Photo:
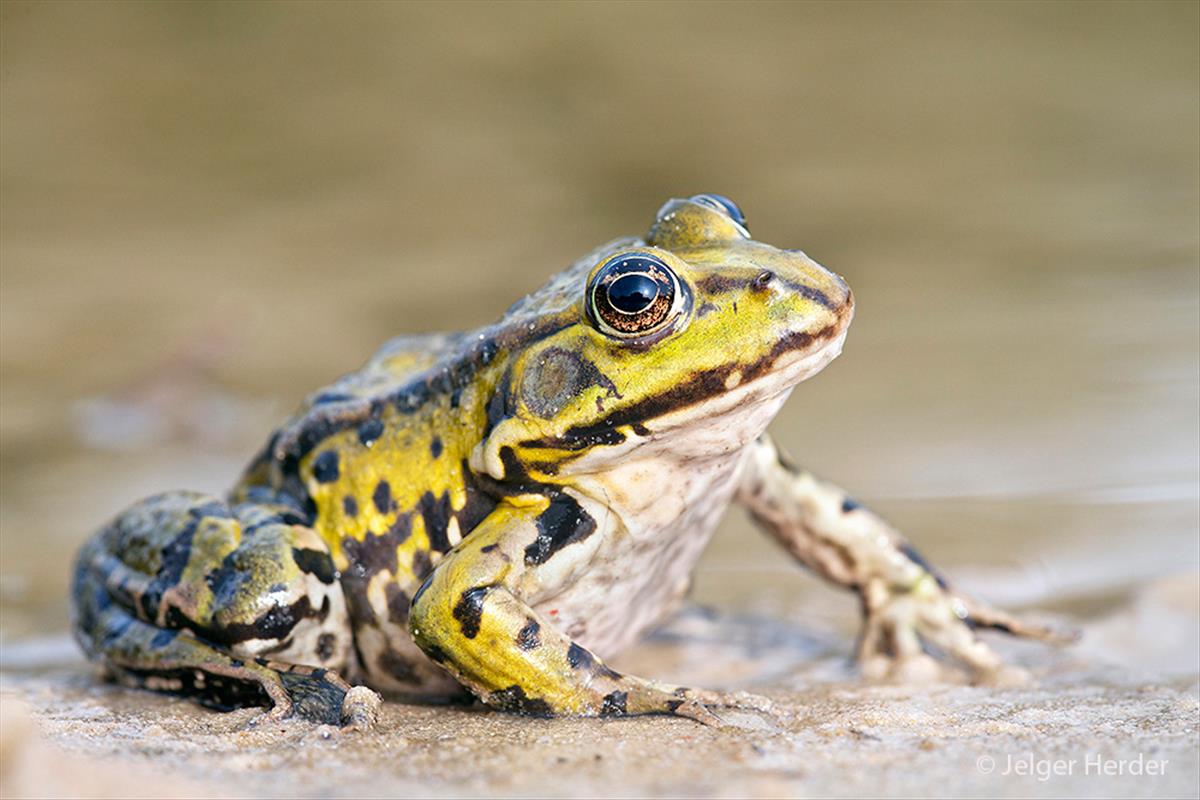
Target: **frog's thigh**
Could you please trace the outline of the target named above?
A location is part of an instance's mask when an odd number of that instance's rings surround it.
[[[319,721],[341,722],[348,685],[327,667],[342,666],[351,646],[341,590],[332,579],[332,563],[317,538],[284,506],[245,503],[232,509],[216,498],[190,493],[173,493],[152,498],[129,509],[84,547],[77,562],[72,596],[75,634],[91,657],[103,661],[118,678],[143,686],[188,694],[207,704],[224,707],[268,704],[279,717],[294,711]]]
[[[518,507],[502,503],[474,532],[439,565],[414,598],[409,625],[415,641],[430,658],[439,663],[489,705],[533,715],[582,715],[696,712],[686,690],[670,687],[616,672],[557,629],[521,597],[528,587],[539,585],[538,567],[561,542],[572,542],[550,558],[567,557],[569,548],[578,548],[577,557],[584,557],[590,551],[587,528],[595,523],[571,497],[564,495],[535,505]],[[565,520],[579,528],[547,532],[547,520]],[[562,513],[564,504],[572,505],[571,514]]]

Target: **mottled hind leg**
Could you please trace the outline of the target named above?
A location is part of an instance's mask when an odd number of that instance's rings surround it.
[[[209,496],[181,492],[161,495],[132,507],[85,545],[76,562],[72,592],[73,632],[87,653],[124,682],[190,695],[209,706],[269,705],[273,717],[296,715],[331,724],[369,725],[379,700],[368,690],[351,688],[333,669],[347,665],[351,644],[343,599],[325,548],[296,512],[283,504],[245,503],[232,508]]]
[[[1044,627],[1026,624],[1009,615],[976,602],[951,588],[899,533],[878,516],[854,502],[844,491],[788,464],[765,435],[754,444],[738,497],[758,522],[777,538],[797,559],[831,582],[857,591],[864,609],[864,625],[858,648],[859,663],[867,677],[916,677],[938,671],[936,663],[925,653],[927,645],[968,668],[979,679],[1015,677],[1020,671],[1006,670],[999,656],[975,635],[978,628],[993,628],[1018,636],[1054,641],[1065,638]]]
[[[487,704],[519,713],[549,716],[595,716],[649,714],[675,714],[712,724],[721,722],[709,706],[764,706],[767,701],[745,695],[722,695],[682,688],[619,673],[567,636],[529,605],[527,597],[554,592],[552,582],[588,560],[601,536],[594,532],[594,518],[571,496],[564,493],[551,498],[523,499],[521,506],[502,504],[472,532],[471,536],[445,558],[414,597],[409,624],[415,641],[430,658],[441,664]],[[569,548],[559,548],[554,542],[572,542]]]

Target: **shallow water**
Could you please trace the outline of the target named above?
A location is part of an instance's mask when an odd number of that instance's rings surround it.
[[[64,631],[67,559],[95,525],[138,496],[170,487],[223,490],[276,421],[306,392],[354,366],[393,334],[479,325],[601,240],[642,232],[665,197],[719,191],[742,203],[757,239],[804,250],[849,280],[859,308],[843,357],[795,393],[772,430],[797,459],[882,511],[967,588],[1012,609],[1041,609],[1101,630],[1164,581],[1194,582],[1200,560],[1200,190],[1200,51],[1195,4],[1011,5],[765,5],[489,6],[47,5],[4,4],[0,29],[0,607],[6,659],[28,638]],[[855,606],[797,573],[734,512],[701,565],[694,599],[732,614],[775,614],[827,633],[848,653]],[[1196,674],[1190,642],[1156,649],[1154,616],[1084,652],[1156,674]]]

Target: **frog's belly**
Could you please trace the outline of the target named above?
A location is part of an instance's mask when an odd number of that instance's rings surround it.
[[[633,486],[653,499],[654,510],[619,508],[604,522],[609,526],[604,545],[578,574],[556,593],[535,600],[534,607],[561,630],[602,657],[610,656],[636,642],[640,636],[676,609],[689,588],[694,567],[731,500],[740,470],[741,452],[686,465],[686,470],[668,462],[646,463],[607,475],[599,491],[611,498],[620,494],[619,486]],[[664,487],[664,491],[654,491],[655,483]]]

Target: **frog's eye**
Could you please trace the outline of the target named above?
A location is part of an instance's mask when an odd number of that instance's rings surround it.
[[[717,210],[727,215],[735,222],[745,229],[746,223],[745,216],[739,206],[727,197],[717,194],[708,193],[696,195],[690,198],[691,201]]]
[[[638,337],[655,331],[674,318],[682,306],[683,293],[676,274],[660,259],[647,253],[618,255],[604,264],[594,275],[588,288],[588,313],[594,325],[603,333],[620,338]]]

